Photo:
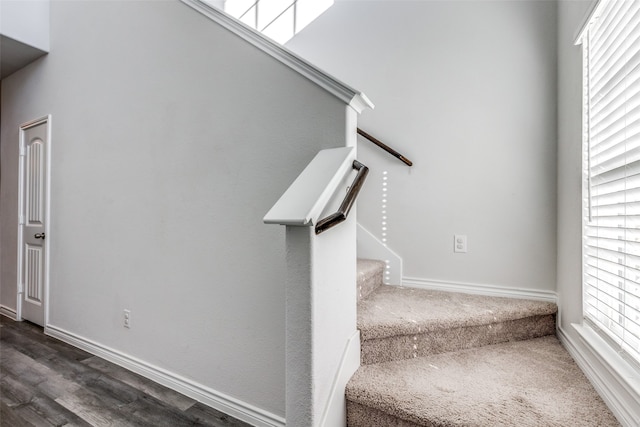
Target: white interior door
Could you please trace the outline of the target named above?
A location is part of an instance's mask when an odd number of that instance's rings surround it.
[[[47,253],[48,181],[49,118],[21,126],[20,150],[21,166],[22,171],[20,196],[21,202],[20,223],[21,235],[19,239],[20,243],[19,290],[21,294],[21,317],[44,327],[45,319],[46,297],[48,274],[48,260]]]

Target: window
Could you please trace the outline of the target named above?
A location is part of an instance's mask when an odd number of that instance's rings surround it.
[[[584,265],[584,320],[593,326],[625,357],[640,364],[640,1],[601,0],[580,39],[583,45],[584,61],[584,174],[585,180],[583,249]]]
[[[225,11],[239,20],[278,42],[283,44],[324,12],[333,4],[335,0],[225,0]]]

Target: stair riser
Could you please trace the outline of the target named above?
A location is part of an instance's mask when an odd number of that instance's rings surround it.
[[[361,361],[362,365],[408,359],[442,353],[461,350],[512,341],[531,339],[555,334],[556,326],[556,315],[541,315],[487,325],[454,328],[436,332],[412,335],[393,336],[385,338],[364,340],[361,344]]]
[[[395,427],[436,427],[436,424],[418,424],[408,421],[406,421],[373,408],[347,400],[347,427],[370,427],[374,426]]]
[[[358,297],[357,301],[367,298],[372,292],[383,284],[384,263],[380,262],[376,262],[375,268],[370,268],[364,271],[359,271],[357,278],[357,291]]]

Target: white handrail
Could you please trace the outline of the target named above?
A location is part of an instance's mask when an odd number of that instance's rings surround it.
[[[295,226],[314,226],[344,177],[351,171],[355,149],[351,147],[340,147],[331,149],[321,150],[314,158],[263,218],[265,224],[277,224]]]

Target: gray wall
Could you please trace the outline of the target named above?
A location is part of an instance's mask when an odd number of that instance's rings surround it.
[[[288,47],[339,78],[364,91],[376,105],[376,110],[364,112],[358,125],[415,161],[411,170],[366,141],[359,144],[359,158],[373,170],[359,202],[358,221],[379,238],[387,232],[387,244],[404,259],[404,275],[418,282],[436,281],[555,291],[556,267],[556,2],[546,1],[336,1],[335,5],[288,43]],[[387,211],[386,230],[382,230],[382,172],[388,171]],[[453,234],[468,234],[468,254],[453,254]]]
[[[18,214],[17,210],[18,190],[17,180],[18,172],[18,161],[17,157],[18,149],[17,131],[13,136],[14,140],[9,140],[9,136],[5,136],[4,132],[0,132],[0,307],[5,306],[15,310],[16,306],[17,291],[16,287],[17,279],[17,232]],[[0,130],[4,129],[6,107],[0,102]],[[0,100],[4,98],[4,91],[0,90]]]
[[[284,280],[285,274],[284,229],[262,224],[262,217],[319,149],[344,145],[346,115],[343,103],[177,1],[150,2],[124,1],[62,2],[51,3],[51,53],[2,81],[2,176],[1,209],[2,243],[1,304],[15,309],[16,198],[19,124],[52,113],[52,215],[47,237],[51,239],[50,325],[179,375],[278,416],[284,416]],[[124,308],[132,310],[132,329],[121,326]]]

